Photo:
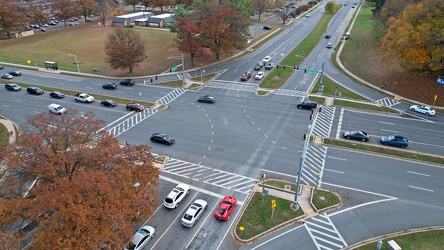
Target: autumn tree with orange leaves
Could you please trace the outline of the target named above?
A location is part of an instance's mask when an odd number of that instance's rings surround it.
[[[27,18],[24,14],[19,11],[19,7],[17,3],[13,1],[7,0],[0,0],[0,26],[2,31],[8,35],[8,38],[11,38],[11,33],[16,32],[20,32],[25,30],[24,24],[27,20]]]
[[[110,135],[103,129],[106,125],[104,121],[96,119],[92,111],[80,116],[76,109],[69,109],[67,114],[61,116],[45,113],[27,117],[27,124],[23,129],[19,139],[16,144],[8,146],[2,166],[8,167],[8,174],[1,186],[0,193],[0,245],[9,249],[19,249],[18,243],[24,235],[18,230],[23,224],[33,222],[39,228],[31,234],[34,249],[98,249],[104,246],[108,249],[120,249],[131,240],[137,220],[145,220],[151,216],[157,199],[157,192],[154,188],[157,182],[159,171],[153,165],[153,158],[149,146],[144,145],[120,147],[117,139]]]
[[[444,49],[444,20],[442,16],[444,13],[444,0],[424,0],[420,3],[407,5],[400,16],[390,17],[387,22],[387,29],[382,41],[381,49],[385,54],[386,57],[391,57],[395,58],[406,68],[411,70],[432,71],[444,70],[444,63],[443,59]]]

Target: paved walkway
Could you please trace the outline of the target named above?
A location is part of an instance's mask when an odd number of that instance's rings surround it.
[[[3,116],[0,116],[0,123],[3,124],[6,128],[9,134],[9,142],[11,143],[15,143],[17,134],[16,135],[16,130],[15,128],[19,129],[12,121]]]

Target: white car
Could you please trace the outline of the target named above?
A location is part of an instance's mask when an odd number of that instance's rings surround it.
[[[50,104],[48,107],[49,112],[52,113],[61,115],[65,113],[66,113],[66,109],[62,106],[58,104]]]
[[[206,209],[207,207],[207,203],[206,201],[201,199],[197,199],[188,209],[183,216],[181,222],[182,225],[190,228],[193,227],[196,222],[201,216]]]
[[[256,80],[260,80],[264,78],[265,74],[265,73],[261,71],[262,72],[258,72],[255,77]]]
[[[306,13],[306,17],[309,18],[311,16],[309,12],[307,15]]]
[[[432,108],[428,106],[418,105],[412,105],[410,108],[411,112],[412,111],[418,112],[424,114],[428,116],[432,116],[435,115],[436,111],[432,109]]]
[[[266,56],[263,60],[263,62],[267,63],[271,61],[271,56]]]
[[[188,185],[184,184],[180,183],[182,184],[178,184],[167,196],[164,200],[164,201],[163,205],[168,208],[173,209],[178,207],[179,203],[183,200],[185,196],[189,194],[190,190],[190,188]]]
[[[129,247],[124,249],[127,250],[141,250],[147,245],[151,238],[153,238],[155,234],[155,229],[151,226],[143,226],[140,230],[133,235],[132,242],[131,242]]]

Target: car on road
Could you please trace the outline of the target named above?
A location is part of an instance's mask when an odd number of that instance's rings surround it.
[[[325,37],[326,39],[327,37],[327,39],[331,37],[331,35],[330,34],[326,34]]]
[[[190,228],[194,226],[197,220],[201,217],[203,213],[207,208],[207,203],[205,200],[201,199],[197,199],[190,206],[183,216],[181,220],[182,225]]]
[[[114,107],[117,106],[117,102],[114,101],[109,99],[105,99],[107,100],[102,100],[101,103],[102,106]]]
[[[11,83],[13,84],[5,84],[5,89],[11,91],[17,91],[21,90],[21,86]]]
[[[327,43],[327,44],[326,48],[330,48],[328,49],[332,48],[332,43]]]
[[[303,101],[302,101],[298,103],[297,104],[297,108],[300,109],[315,109],[317,107],[317,103],[313,101],[305,100]]]
[[[102,86],[103,89],[108,89],[112,90],[117,89],[117,85],[114,83],[107,83],[103,85]]]
[[[7,79],[10,80],[8,79],[13,79],[13,76],[9,74],[4,74],[0,77],[3,79]]]
[[[154,236],[155,235],[155,231],[154,227],[147,225],[145,225],[138,231],[133,235],[131,242],[128,247],[123,248],[126,250],[141,250],[145,248],[145,247]]]
[[[131,79],[125,79],[124,81],[123,79],[120,83],[120,85],[133,86],[135,83],[135,81]]]
[[[404,148],[408,146],[408,140],[406,137],[399,135],[392,135],[388,136],[382,136],[380,139],[381,143],[387,146],[389,145],[392,146],[398,146],[402,148]]]
[[[29,87],[28,86],[27,91],[29,94],[40,95],[44,93],[44,90],[40,89],[42,88],[36,87]]]
[[[251,72],[245,72],[241,77],[241,81],[248,81],[251,77]]]
[[[307,15],[306,13],[306,17],[309,18],[311,16],[309,12]]]
[[[370,139],[370,135],[367,133],[363,131],[356,130],[352,130],[350,131],[346,131],[343,133],[343,137],[347,139],[350,139],[363,141],[367,141]]]
[[[237,201],[237,199],[233,196],[225,196],[219,206],[216,210],[214,214],[215,218],[219,220],[221,220],[228,221],[230,216],[236,205]]]
[[[178,207],[179,203],[183,200],[185,196],[189,194],[190,190],[190,188],[188,185],[181,183],[180,183],[171,191],[170,192],[164,200],[164,201],[163,205],[168,208],[173,209]]]
[[[254,66],[254,70],[258,70],[262,69],[263,65],[264,64],[260,62],[258,63]]]
[[[65,113],[66,113],[66,109],[62,106],[58,104],[53,104],[55,103],[48,105],[48,109],[50,113],[52,113],[56,114],[61,115]]]
[[[267,63],[271,61],[271,56],[266,56],[263,60],[263,62]]]
[[[436,111],[430,107],[429,106],[419,105],[412,105],[410,108],[411,112],[412,111],[418,112],[424,114],[428,116],[432,116],[435,115]]]
[[[207,95],[203,96],[202,96],[198,98],[198,102],[207,103],[215,103],[215,101],[216,101],[214,97]]]
[[[267,65],[266,63],[265,69],[268,70],[272,70],[270,69],[274,68],[275,64],[274,66],[274,63],[268,63]]]
[[[265,73],[261,71],[257,73],[255,77],[256,80],[260,80],[264,78],[265,74]]]
[[[54,91],[49,94],[51,96],[49,97],[60,99],[65,97],[65,94],[61,92],[57,91]]]
[[[163,133],[153,133],[150,139],[153,142],[160,143],[168,145],[175,143],[175,139],[167,134]]]
[[[78,102],[91,103],[95,101],[94,97],[85,93],[81,93],[74,95],[74,100]]]
[[[4,69],[4,66],[0,65],[0,70]]]
[[[23,74],[19,71],[16,70],[14,71],[9,72],[10,75],[16,76],[20,76]]]
[[[138,103],[129,103],[126,105],[126,109],[130,111],[134,111],[139,112],[144,110],[145,108],[144,106]]]
[[[270,26],[266,25],[264,27],[263,25],[263,30],[271,30],[272,28]]]

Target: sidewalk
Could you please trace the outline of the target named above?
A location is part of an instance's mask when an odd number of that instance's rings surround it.
[[[3,116],[0,116],[0,123],[3,124],[6,128],[9,134],[9,143],[15,143],[17,134],[16,133],[16,127],[18,128],[12,121],[7,118]]]

